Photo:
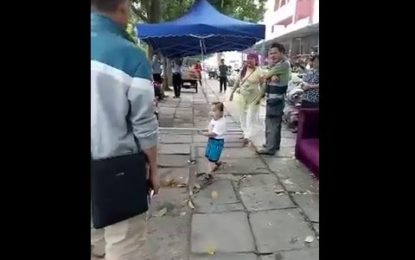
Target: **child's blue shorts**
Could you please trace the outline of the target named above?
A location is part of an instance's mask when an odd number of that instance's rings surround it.
[[[211,162],[215,162],[214,163],[219,161],[222,151],[224,147],[224,139],[219,139],[209,138],[206,149],[205,153],[205,157]]]

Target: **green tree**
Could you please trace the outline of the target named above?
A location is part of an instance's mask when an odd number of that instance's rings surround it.
[[[133,12],[137,17],[137,18],[143,22],[153,23],[157,23],[161,21],[171,21],[185,14],[190,8],[194,4],[195,0],[171,0],[167,1],[153,0],[132,0],[131,5]],[[262,20],[265,10],[266,0],[209,0],[208,2],[212,4],[216,9],[225,14],[238,19],[251,22],[257,22]]]

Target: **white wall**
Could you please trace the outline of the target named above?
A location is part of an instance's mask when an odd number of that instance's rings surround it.
[[[276,11],[274,11],[274,6],[275,0],[268,0],[266,6],[267,9],[264,15],[264,20],[263,22],[266,26],[266,31],[265,40],[270,40],[282,36],[286,34],[300,29],[310,25],[310,18],[307,17],[297,21],[295,24],[290,24],[286,27],[282,25],[280,26],[275,24],[280,21],[290,16],[294,16],[297,2],[297,0],[292,0],[286,5],[280,8]],[[314,0],[314,12],[311,18],[313,24],[319,23],[319,0]],[[274,32],[272,32],[272,28],[274,25]]]
[[[312,17],[313,24],[318,23],[319,23],[319,0],[314,0],[314,8],[313,19]]]

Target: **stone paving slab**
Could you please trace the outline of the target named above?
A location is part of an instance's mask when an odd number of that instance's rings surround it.
[[[296,141],[296,139],[292,138],[283,138],[282,136],[281,140],[280,147],[295,147]]]
[[[156,196],[152,199],[149,211],[152,216],[153,214],[156,219],[158,214],[158,213],[165,208],[167,211],[164,216],[180,216],[185,214],[190,216],[191,210],[187,205],[188,193],[186,188],[169,188],[163,187],[162,191]]]
[[[248,221],[247,214],[243,212],[232,212],[228,213],[224,213],[218,214],[214,213],[210,214],[193,214],[191,229],[191,253],[207,253],[211,250],[222,253],[229,253],[236,252],[240,253],[247,252],[252,252],[255,250],[254,241],[250,229]]]
[[[176,113],[175,116],[175,118],[179,119],[183,119],[185,121],[189,122],[193,122],[193,113]]]
[[[307,249],[299,250],[282,252],[267,256],[261,256],[260,260],[318,260],[319,258],[319,249],[317,248],[309,248],[311,249]]]
[[[241,148],[246,147],[246,145],[242,143],[225,143],[224,148]],[[205,148],[207,143],[207,139],[205,142],[193,142],[192,145],[196,147],[200,147]]]
[[[185,155],[189,155],[190,153],[190,144],[161,144],[159,145],[158,146],[158,153],[161,154],[170,154]]]
[[[319,222],[319,195],[317,194],[306,194],[304,195],[293,195],[294,200],[312,222]]]
[[[240,188],[249,187],[253,187],[257,186],[262,187],[270,187],[276,189],[281,189],[279,182],[276,176],[272,174],[260,174],[256,175],[249,175],[245,178],[241,180],[240,184]]]
[[[258,259],[256,255],[254,254],[223,254],[219,253],[221,254],[208,255],[198,256],[192,256],[191,255],[190,260],[256,260]]]
[[[151,256],[150,260],[187,260],[189,256],[189,243],[188,245],[190,229],[190,214],[185,216],[180,216],[176,217],[166,216],[156,218],[152,218],[149,220],[148,235],[147,241],[149,250]]]
[[[257,158],[248,158],[240,159],[226,158],[225,163],[216,173],[219,174],[224,173],[239,174],[243,175],[250,174],[270,173],[266,166],[261,159]],[[198,165],[197,173],[204,173],[207,171],[207,167],[206,160],[202,159],[197,159],[197,167]]]
[[[194,128],[194,124],[192,123],[180,123],[182,124],[175,125],[175,127],[188,128]]]
[[[261,253],[270,253],[282,250],[300,249],[311,245],[306,245],[304,241],[307,236],[312,235],[314,236],[314,232],[309,227],[302,216],[297,209],[286,209],[282,210],[263,211],[250,213],[250,221],[256,241],[258,250]],[[311,246],[317,246],[318,244],[315,239]]]
[[[167,144],[190,144],[192,141],[192,136],[188,134],[189,135],[181,134],[160,134],[160,143]]]
[[[258,156],[254,150],[250,148],[246,147],[225,147],[223,151],[221,156],[222,160],[226,161],[229,158],[257,158]],[[198,147],[197,149],[197,153],[198,157],[204,157],[205,155],[205,147]]]
[[[296,135],[297,136],[294,132],[293,134],[290,130],[283,129],[281,132],[281,137],[283,138],[287,138],[296,139]]]
[[[173,127],[174,123],[174,122],[173,118],[160,118],[159,121],[159,126],[162,127]]]
[[[192,124],[193,126],[193,120],[190,118],[176,118],[178,117],[174,118],[173,123],[174,121],[174,126],[177,127],[183,127],[184,129],[183,125],[186,124]]]
[[[174,180],[179,184],[187,184],[188,179],[189,175],[189,168],[187,167],[185,168],[160,168],[158,169],[160,177],[161,183],[162,185],[169,180],[167,179]]]
[[[230,180],[217,180],[195,195],[193,200],[196,205],[196,212],[207,213],[214,213],[234,211],[239,211],[244,210],[243,206],[240,202],[235,193],[234,189]],[[217,192],[217,198],[212,198],[212,192]]]
[[[222,157],[225,158],[257,158],[258,156],[254,149],[253,149],[249,147],[244,147],[240,148],[225,148],[222,153]]]
[[[244,204],[248,211],[258,211],[276,209],[280,209],[295,208],[295,206],[291,200],[288,195],[277,195],[273,189],[269,187],[263,187],[249,187],[241,188],[239,193]]]
[[[180,168],[187,167],[188,165],[189,156],[187,155],[175,155],[159,154],[158,157],[158,166],[161,167],[173,167]]]
[[[283,185],[290,191],[295,192],[308,192],[306,191],[314,192],[318,192],[318,184],[316,180],[310,172],[300,163],[294,159],[286,158],[263,158],[267,164],[278,176],[282,181]]]
[[[283,188],[279,183],[277,177],[271,174],[265,175],[264,173],[259,175],[251,175],[241,180],[240,184],[239,193],[244,204],[248,211],[255,211],[275,209],[279,209],[294,208],[295,206],[289,197],[287,193],[282,192]]]
[[[275,157],[284,157],[293,158],[295,154],[295,152],[293,148],[294,147],[285,147],[281,146],[280,150],[276,152]]]

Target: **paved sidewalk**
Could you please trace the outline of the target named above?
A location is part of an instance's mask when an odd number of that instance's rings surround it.
[[[225,147],[222,158],[226,165],[217,172],[216,180],[208,186],[201,179],[197,177],[193,196],[189,195],[187,185],[193,169],[200,174],[206,172],[206,162],[203,158],[206,138],[191,131],[180,131],[169,130],[161,132],[159,148],[159,172],[161,176],[162,186],[160,193],[152,202],[150,213],[148,243],[152,255],[151,260],[271,260],[275,259],[294,260],[318,260],[319,203],[317,182],[302,165],[293,158],[294,135],[284,130],[283,151],[274,157],[257,156],[254,147],[244,146],[240,139],[241,134],[236,132],[227,134],[225,138]],[[207,81],[197,94],[192,90],[183,89],[181,99],[168,98],[160,104],[160,127],[205,128],[210,120],[208,114],[210,107],[209,103],[222,98],[212,89],[218,89],[218,81]],[[236,118],[238,111],[230,104],[226,103],[228,128],[240,128]],[[191,146],[195,147],[196,164],[191,167],[189,162]],[[258,127],[258,143],[260,138],[261,127]]]

